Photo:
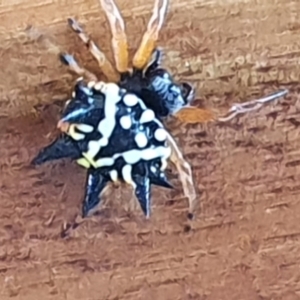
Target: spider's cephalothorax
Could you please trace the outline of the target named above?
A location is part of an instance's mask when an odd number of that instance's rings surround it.
[[[136,94],[144,101],[145,105],[153,110],[158,118],[163,118],[170,115],[174,115],[184,107],[189,106],[193,100],[194,96],[194,90],[190,84],[186,83],[176,83],[168,71],[160,67],[161,54],[161,50],[155,49],[150,62],[143,71],[135,68],[131,71],[121,74],[119,85],[127,90]]]
[[[156,43],[165,18],[168,4],[168,0],[155,0],[153,13],[139,47],[132,60],[132,69],[128,65],[128,48],[124,22],[114,0],[99,0],[109,22],[112,34],[112,45],[115,62],[115,68],[103,53],[83,30],[74,19],[69,19],[69,25],[78,35],[98,62],[99,66],[109,83],[99,82],[96,76],[84,68],[80,67],[72,55],[59,53],[62,62],[70,67],[76,74],[85,77],[90,81],[86,84],[81,79],[76,84],[72,97],[67,103],[58,126],[63,133],[51,144],[43,149],[32,162],[36,164],[40,164],[51,160],[68,157],[75,160],[81,165],[88,169],[85,198],[82,212],[84,216],[100,202],[99,196],[109,181],[123,181],[133,186],[135,193],[145,214],[149,217],[150,209],[150,185],[154,184],[166,187],[171,187],[164,173],[168,159],[175,164],[183,187],[184,193],[189,201],[189,212],[190,217],[194,210],[196,195],[190,165],[185,161],[174,140],[164,127],[160,120],[167,116],[172,115],[187,123],[201,123],[214,120],[225,121],[233,117],[217,118],[211,110],[197,108],[190,105],[194,97],[194,89],[187,83],[176,83],[168,72],[160,66],[161,53],[158,49]],[[265,101],[278,98],[283,92],[243,105],[236,105],[228,112],[238,114],[255,109]]]
[[[75,159],[88,169],[85,197],[82,210],[83,217],[100,202],[100,195],[108,183],[119,181],[129,184],[134,188],[135,194],[145,215],[150,216],[150,186],[153,184],[169,188],[172,187],[165,176],[164,171],[167,165],[167,161],[171,155],[171,149],[167,142],[168,134],[161,122],[155,117],[154,112],[146,107],[143,101],[134,94],[126,91],[115,84],[99,82],[95,84],[86,84],[80,79],[76,84],[72,98],[65,107],[60,123],[61,128],[64,132],[55,142],[41,151],[34,161],[36,165],[50,160],[68,157]]]

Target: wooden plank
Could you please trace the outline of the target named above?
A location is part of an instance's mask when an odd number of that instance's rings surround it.
[[[198,94],[210,105],[221,105],[225,94],[233,95],[239,101],[255,95],[261,95],[265,86],[276,87],[299,80],[298,64],[300,47],[297,37],[299,30],[297,12],[300,8],[300,3],[281,0],[274,2],[270,0],[226,1],[209,1],[195,0],[186,2],[173,0],[167,21],[160,38],[160,45],[165,48],[165,63],[179,79],[187,79],[194,83],[198,89]],[[104,15],[96,0],[54,1],[2,1],[0,7],[0,54],[2,62],[2,73],[0,74],[1,108],[0,116],[13,116],[30,113],[36,104],[48,104],[57,99],[67,99],[75,79],[48,49],[40,43],[28,41],[23,30],[29,25],[49,36],[60,47],[75,54],[82,63],[100,74],[94,61],[78,39],[66,26],[66,17],[74,16],[82,23],[111,59],[110,44],[110,36]],[[151,11],[152,4],[142,0],[133,1],[117,1],[126,21],[129,40],[133,51],[137,47]],[[211,103],[213,93],[221,101]]]

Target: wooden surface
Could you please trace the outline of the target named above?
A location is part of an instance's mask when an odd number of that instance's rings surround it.
[[[40,41],[30,41],[23,33],[28,24],[48,36],[61,48],[75,54],[79,61],[100,75],[97,65],[77,38],[66,26],[66,17],[74,16],[82,23],[104,50],[110,53],[110,38],[105,20],[96,0],[78,1],[0,1],[1,103],[0,116],[9,116],[8,120],[0,117],[0,299],[37,300],[111,300],[124,299],[147,300],[295,300],[300,298],[300,222],[300,198],[299,75],[300,2],[287,0],[211,1],[172,1],[166,25],[161,35],[160,44],[165,50],[165,63],[178,78],[190,81],[196,85],[198,98],[196,105],[204,104],[218,111],[226,110],[232,103],[263,95],[283,87],[290,88],[290,94],[284,100],[226,124],[188,125],[182,124],[172,131],[178,139],[184,154],[192,165],[196,186],[203,193],[199,197],[201,208],[193,222],[186,221],[187,204],[179,187],[174,191],[155,188],[153,192],[153,215],[147,222],[138,210],[130,209],[129,200],[120,192],[113,193],[96,214],[66,237],[60,235],[63,226],[79,214],[83,193],[85,171],[73,163],[63,161],[34,168],[27,165],[41,147],[49,143],[54,134],[57,115],[55,101],[67,99],[75,79]],[[143,32],[152,4],[144,0],[134,2],[119,0],[118,3],[126,19],[129,39],[134,51]],[[49,105],[42,110],[42,115],[26,116],[37,104]],[[177,187],[181,186],[176,176],[171,181]]]
[[[275,5],[270,0],[252,1],[192,1],[184,2],[174,0],[171,4],[166,24],[162,32],[159,44],[165,49],[165,65],[180,79],[186,79],[195,84],[198,89],[197,94],[209,106],[219,107],[227,100],[224,96],[235,97],[235,101],[244,101],[253,95],[263,95],[262,89],[265,85],[282,84],[299,81],[298,59],[299,53],[298,41],[299,25],[298,13],[300,5],[297,1],[278,0]],[[0,116],[13,116],[30,112],[36,104],[47,104],[67,98],[75,78],[61,65],[56,56],[41,41],[32,42],[25,33],[27,26],[33,26],[32,32],[39,32],[50,38],[60,48],[75,54],[79,61],[99,73],[96,63],[78,39],[67,26],[66,21],[67,17],[76,17],[109,56],[111,59],[110,42],[110,34],[102,11],[96,0],[85,1],[2,1],[0,8],[0,30],[2,71],[0,79],[1,99],[1,109]],[[152,4],[142,0],[132,1],[117,1],[127,24],[127,30],[132,52],[136,49],[150,15]]]

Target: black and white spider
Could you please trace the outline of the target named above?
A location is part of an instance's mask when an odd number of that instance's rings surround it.
[[[74,19],[69,19],[69,24],[87,46],[97,61],[109,83],[99,82],[96,76],[78,65],[73,56],[65,53],[60,53],[61,60],[79,75],[88,78],[88,83],[81,79],[77,82],[71,98],[67,103],[58,126],[63,133],[50,145],[42,150],[33,161],[36,165],[51,160],[66,157],[76,159],[78,163],[88,169],[85,197],[82,212],[83,217],[100,202],[99,196],[109,181],[122,181],[132,185],[145,215],[150,216],[150,185],[154,184],[170,188],[171,186],[164,173],[169,159],[175,164],[180,175],[184,191],[189,200],[190,211],[192,211],[196,197],[190,165],[185,161],[174,140],[166,130],[161,120],[165,117],[176,114],[184,107],[190,104],[194,96],[194,91],[188,83],[176,84],[168,72],[160,67],[160,52],[155,46],[159,31],[162,26],[169,0],[156,0],[153,13],[140,47],[134,56],[132,69],[128,69],[128,54],[126,37],[123,20],[113,0],[100,0],[111,26],[113,37],[112,43],[117,71],[95,44],[82,29]]]
[[[132,60],[132,67],[129,68],[128,48],[124,22],[119,10],[113,0],[99,0],[110,24],[112,35],[112,46],[115,60],[116,70],[103,53],[83,30],[74,19],[69,19],[69,25],[84,43],[97,61],[103,73],[107,79],[107,83],[99,81],[96,76],[85,69],[80,67],[72,55],[65,53],[60,53],[60,58],[72,71],[88,80],[79,79],[76,84],[71,99],[67,102],[61,119],[57,127],[63,132],[52,144],[44,148],[33,161],[34,164],[40,164],[50,160],[68,157],[75,160],[81,165],[88,169],[85,195],[82,211],[83,217],[99,203],[101,194],[108,182],[122,181],[131,185],[145,215],[149,217],[150,213],[150,185],[154,184],[170,188],[171,186],[164,173],[168,159],[175,164],[182,183],[185,196],[189,199],[189,215],[192,215],[196,198],[196,194],[190,165],[185,161],[174,140],[162,123],[165,117],[172,115],[185,122],[201,122],[219,119],[211,111],[190,106],[194,98],[194,90],[189,83],[176,83],[168,71],[160,67],[161,53],[155,46],[165,18],[169,0],[155,0],[153,13],[139,47]],[[241,113],[252,110],[241,105],[235,105],[236,109],[230,113]],[[276,93],[271,99],[279,98]]]
[[[56,141],[42,151],[34,161],[39,164],[47,160],[65,157],[77,159],[78,163],[88,169],[85,197],[82,209],[82,216],[86,216],[100,201],[100,195],[109,182],[121,181],[131,185],[134,189],[136,196],[145,215],[149,218],[150,212],[150,185],[154,184],[169,188],[172,187],[165,176],[164,171],[167,166],[167,161],[171,155],[171,148],[167,142],[168,134],[163,125],[155,116],[153,110],[147,108],[143,101],[133,93],[129,93],[114,83],[99,82],[94,84],[86,84],[83,80],[79,80],[76,85],[72,99],[66,106],[61,120],[70,122],[65,134],[61,135]]]

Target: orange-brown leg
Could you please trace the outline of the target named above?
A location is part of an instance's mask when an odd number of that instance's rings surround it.
[[[97,81],[97,76],[86,69],[79,66],[79,65],[73,56],[69,54],[65,53],[60,53],[59,55],[62,62],[69,67],[69,69],[78,75],[86,78],[87,80],[92,81]]]
[[[79,66],[75,59],[72,55],[65,53],[61,51],[60,47],[53,43],[50,38],[41,33],[33,31],[33,33],[29,31],[28,33],[31,38],[35,38],[30,36],[35,35],[36,35],[35,39],[39,39],[49,51],[55,55],[59,56],[60,60],[66,65],[70,68],[70,70],[77,74],[77,75],[85,77],[89,80],[97,81],[97,77],[92,73],[85,69]]]
[[[106,15],[109,22],[112,34],[112,46],[115,60],[116,68],[119,73],[123,73],[127,72],[128,68],[128,45],[124,21],[122,17],[118,8],[113,0],[99,0],[102,7]]]
[[[134,56],[133,61],[133,67],[139,69],[143,69],[147,64],[153,52],[156,47],[156,43],[158,39],[160,31],[163,25],[168,6],[168,0],[155,0],[155,3],[152,16],[148,24],[147,29],[143,36],[141,43],[137,51]]]
[[[75,19],[69,18],[68,21],[69,25],[71,28],[79,37],[82,40],[93,56],[97,61],[103,73],[109,81],[116,82],[119,80],[119,75],[114,68],[111,63],[105,55],[99,48],[95,43],[81,27]]]
[[[175,115],[175,117],[181,121],[181,122],[191,124],[200,123],[204,123],[217,120],[217,117],[213,111],[207,109],[203,109],[195,107],[189,106],[191,107],[185,107],[178,111]]]
[[[167,138],[168,143],[171,148],[171,155],[170,159],[171,161],[175,166],[179,174],[183,189],[184,195],[188,198],[189,204],[189,215],[193,215],[196,206],[197,196],[194,185],[192,172],[190,164],[185,160],[176,143],[172,136],[168,133]]]
[[[288,90],[282,90],[258,99],[242,103],[232,105],[228,112],[225,116],[220,117],[210,110],[206,109],[202,109],[190,106],[191,107],[185,107],[178,111],[175,116],[179,120],[184,123],[203,123],[207,122],[212,121],[226,122],[231,120],[238,115],[243,114],[260,109],[263,106],[268,103],[286,95],[288,92]]]

